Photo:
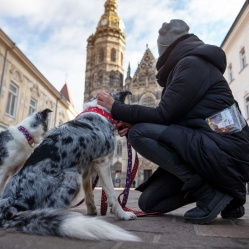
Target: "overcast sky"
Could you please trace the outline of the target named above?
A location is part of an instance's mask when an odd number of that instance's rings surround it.
[[[60,91],[66,80],[68,84],[75,106],[77,112],[82,111],[85,74],[85,67],[87,38],[95,32],[100,17],[104,12],[104,4],[107,0],[0,0],[0,26],[3,30],[10,38],[57,90]],[[243,5],[246,0],[142,0],[117,0],[118,6],[118,16],[124,21],[126,37],[125,68],[126,72],[129,61],[131,65],[131,73],[133,74],[145,51],[147,44],[157,59],[157,55],[156,41],[159,29],[163,22],[168,22],[172,19],[183,19],[190,27],[190,33],[194,33],[206,43],[212,44],[220,46],[224,38],[238,14]]]

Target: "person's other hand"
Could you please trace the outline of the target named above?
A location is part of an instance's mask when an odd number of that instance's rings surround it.
[[[110,111],[111,111],[113,103],[114,103],[114,99],[112,97],[109,93],[101,92],[97,94],[97,103],[102,106],[106,108]]]
[[[122,137],[127,135],[132,126],[133,125],[125,122],[120,121],[117,125],[118,130],[118,134]]]

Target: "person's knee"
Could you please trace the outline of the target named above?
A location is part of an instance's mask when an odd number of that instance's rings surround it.
[[[129,131],[128,135],[128,139],[130,142],[133,148],[137,148],[137,144],[139,146],[140,141],[142,137],[141,132],[140,125],[138,124],[134,125]]]
[[[140,133],[140,124],[138,124],[134,125],[129,131],[128,136],[129,141],[133,141],[137,139],[141,136]]]
[[[151,124],[143,123],[137,123],[139,124],[135,124],[130,130],[128,134],[128,138],[132,145],[144,138],[148,136],[149,131],[151,131]]]
[[[149,197],[144,191],[140,196],[138,200],[138,205],[140,209],[144,212],[151,212],[151,211],[153,208],[154,207],[150,205]]]

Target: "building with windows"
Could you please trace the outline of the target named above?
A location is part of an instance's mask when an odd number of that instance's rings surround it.
[[[49,122],[49,128],[55,127],[65,122],[74,118],[77,114],[74,108],[72,100],[66,82],[65,84],[59,93],[53,86],[28,59],[9,37],[0,28],[0,131],[11,125],[15,125],[32,113],[36,111],[40,111],[46,108],[48,108],[53,111],[50,115]]]
[[[249,68],[248,64],[249,60],[249,1],[247,0],[240,11],[230,29],[223,41],[220,47],[225,51],[227,58],[227,68],[224,75],[228,82],[235,98],[238,102],[241,110],[248,123],[249,123]]]

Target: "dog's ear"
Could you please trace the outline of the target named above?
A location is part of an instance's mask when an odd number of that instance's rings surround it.
[[[129,91],[127,90],[125,91],[121,91],[115,94],[117,96],[117,100],[124,102],[126,98],[128,95],[132,95],[133,94]]]
[[[40,112],[42,119],[45,119],[43,120],[47,119],[48,115],[48,113],[53,112],[49,109],[48,108],[44,109],[44,110]]]

